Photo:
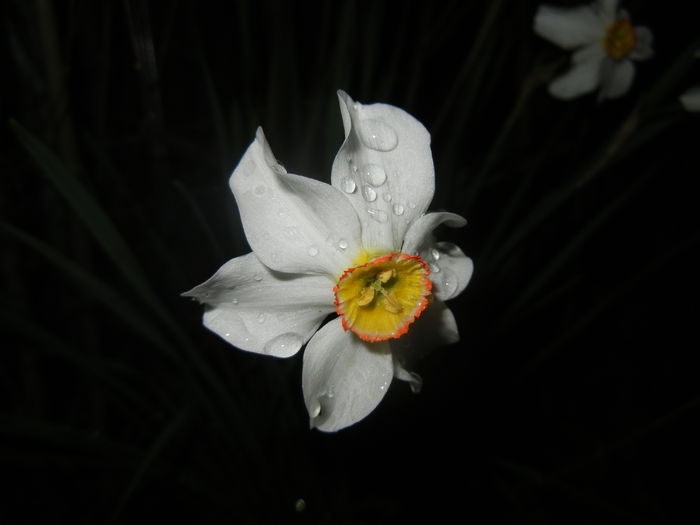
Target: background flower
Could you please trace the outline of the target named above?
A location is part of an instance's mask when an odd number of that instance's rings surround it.
[[[598,0],[590,4],[571,8],[542,5],[538,8],[534,21],[534,29],[536,33],[564,49],[573,51],[570,70],[549,83],[549,92],[557,98],[571,99],[599,89],[598,100],[617,98],[625,94],[631,86],[635,75],[634,61],[646,60],[652,56],[652,34],[649,28],[642,26],[633,26],[627,12],[618,8],[619,0]]]

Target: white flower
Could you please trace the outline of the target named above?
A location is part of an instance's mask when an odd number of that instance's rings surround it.
[[[455,318],[443,302],[460,294],[472,277],[473,263],[455,244],[434,241],[432,231],[440,224],[459,227],[467,223],[462,217],[448,212],[425,213],[434,194],[434,174],[429,134],[419,121],[399,108],[384,104],[361,105],[339,90],[340,105],[346,138],[334,161],[330,185],[287,172],[274,157],[261,128],[228,181],[239,208],[245,233],[253,252],[227,262],[210,279],[185,294],[206,304],[204,325],[239,349],[280,357],[292,356],[308,341],[303,360],[302,386],[312,427],[334,432],[366,417],[383,398],[394,376],[409,382],[415,391],[420,387],[420,377],[404,368],[407,358],[430,347],[459,340]],[[339,314],[321,327],[328,314]]]
[[[599,100],[617,98],[626,93],[632,84],[635,73],[634,61],[646,60],[652,56],[652,33],[647,27],[633,26],[626,11],[618,9],[618,0],[599,0],[588,5],[571,8],[563,8],[542,4],[535,15],[534,30],[540,36],[567,50],[573,50],[570,69],[550,83],[549,91],[556,98],[571,99],[594,91],[599,88]]]

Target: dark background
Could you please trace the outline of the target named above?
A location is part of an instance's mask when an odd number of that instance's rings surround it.
[[[697,21],[658,2],[625,2],[634,22],[652,28],[656,57],[638,65],[636,82],[625,98],[598,103],[594,94],[567,102],[550,98],[545,83],[567,66],[568,54],[532,33],[536,1],[354,2],[118,2],[13,0],[2,3],[0,206],[2,350],[0,354],[0,523],[138,523],[143,522],[364,524],[460,521],[482,523],[686,523],[698,519],[698,369],[695,364],[699,257],[697,199],[699,117],[683,111],[676,97],[700,79],[692,53],[699,46]],[[309,430],[301,390],[301,354],[284,361],[236,351],[201,326],[202,308],[178,295],[209,277],[224,261],[249,251],[226,179],[261,124],[278,159],[291,171],[329,182],[332,160],[344,137],[335,90],[341,88],[362,103],[385,102],[404,108],[431,130],[437,191],[431,208],[453,211],[469,218],[466,229],[440,231],[440,239],[455,241],[475,261],[475,277],[462,295],[449,303],[460,326],[462,342],[430,353],[415,368],[425,381],[417,396],[396,380],[379,408],[357,425],[332,435]]]

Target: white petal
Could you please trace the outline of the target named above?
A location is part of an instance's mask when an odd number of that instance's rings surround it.
[[[692,112],[700,112],[700,86],[696,86],[691,88],[684,93],[680,96],[680,101],[686,110]]]
[[[231,176],[229,183],[237,202],[247,239],[256,255],[266,266],[279,271],[295,273],[324,273],[335,278],[348,266],[359,249],[360,235],[360,225],[355,211],[339,191],[327,184],[309,178],[288,174],[276,161],[263,134],[262,129],[258,129],[257,135]]]
[[[243,350],[282,357],[292,356],[313,335],[325,317],[334,310],[332,289],[333,283],[327,277],[296,274],[284,274],[270,270],[261,263],[253,253],[227,261],[209,280],[182,295],[192,297],[207,305],[204,317],[204,325],[231,344]]]
[[[635,65],[629,60],[615,61],[607,60],[601,74],[601,89],[599,95],[599,100],[617,98],[625,94],[631,88],[635,73]]]
[[[438,347],[459,341],[459,333],[457,323],[450,309],[440,301],[433,299],[421,316],[413,324],[408,333],[396,340],[391,340],[391,346],[394,359],[394,374],[397,379],[408,381],[413,391],[418,391],[422,385],[422,381],[418,375],[413,372],[409,371],[411,365],[430,351]]]
[[[638,26],[633,29],[635,29],[636,39],[637,39],[635,49],[631,52],[630,57],[635,60],[640,61],[648,59],[653,56],[653,51],[652,47],[653,41],[653,34],[649,28],[642,26]]]
[[[612,23],[619,18],[628,17],[625,11],[619,12],[618,11],[619,0],[599,0],[592,5],[592,6],[598,15],[604,27]]]
[[[463,227],[468,222],[464,218],[456,214],[448,212],[433,212],[422,216],[412,223],[405,236],[404,242],[401,251],[408,254],[418,254],[430,241],[433,230],[441,224],[445,224],[451,227]]]
[[[542,37],[565,49],[572,49],[597,42],[604,36],[605,25],[596,9],[591,6],[581,6],[573,8],[564,8],[542,4],[538,9],[534,21],[534,31]]]
[[[440,242],[435,244],[429,244],[420,254],[424,261],[428,263],[431,273],[429,277],[433,283],[432,294],[442,302],[456,297],[466,288],[473,274],[473,261],[465,255],[459,247],[452,243],[446,242]]]
[[[311,426],[327,432],[333,432],[358,422],[369,414],[378,404],[384,396],[390,385],[393,373],[392,356],[388,342],[368,343],[361,340],[353,333],[344,331],[341,324],[341,319],[337,318],[323,326],[309,342],[304,353],[302,379],[305,403],[310,416]]]
[[[434,189],[434,172],[429,133],[419,121],[401,109],[385,104],[362,105],[353,101],[346,93],[338,91],[346,138],[334,161],[332,171],[332,185],[344,193],[355,209],[362,222],[362,240],[365,248],[372,251],[394,251],[399,249],[406,230],[413,220],[424,213],[432,200]]]
[[[594,46],[588,46],[575,54],[572,58],[572,67],[566,72],[552,81],[549,85],[549,91],[551,95],[557,98],[568,100],[593,91],[599,86],[601,65],[600,54],[596,52]]]

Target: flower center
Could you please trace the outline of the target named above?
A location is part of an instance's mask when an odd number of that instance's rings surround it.
[[[392,253],[374,259],[366,263],[347,269],[340,278],[333,290],[335,298],[336,312],[342,316],[342,323],[345,330],[351,330],[364,340],[374,342],[399,337],[407,332],[410,324],[418,318],[427,305],[432,286],[429,276],[430,272],[427,265],[419,256]]]
[[[611,57],[616,60],[623,58],[633,51],[636,45],[636,33],[629,19],[623,18],[612,23],[608,26],[606,34],[602,42],[602,46]]]

